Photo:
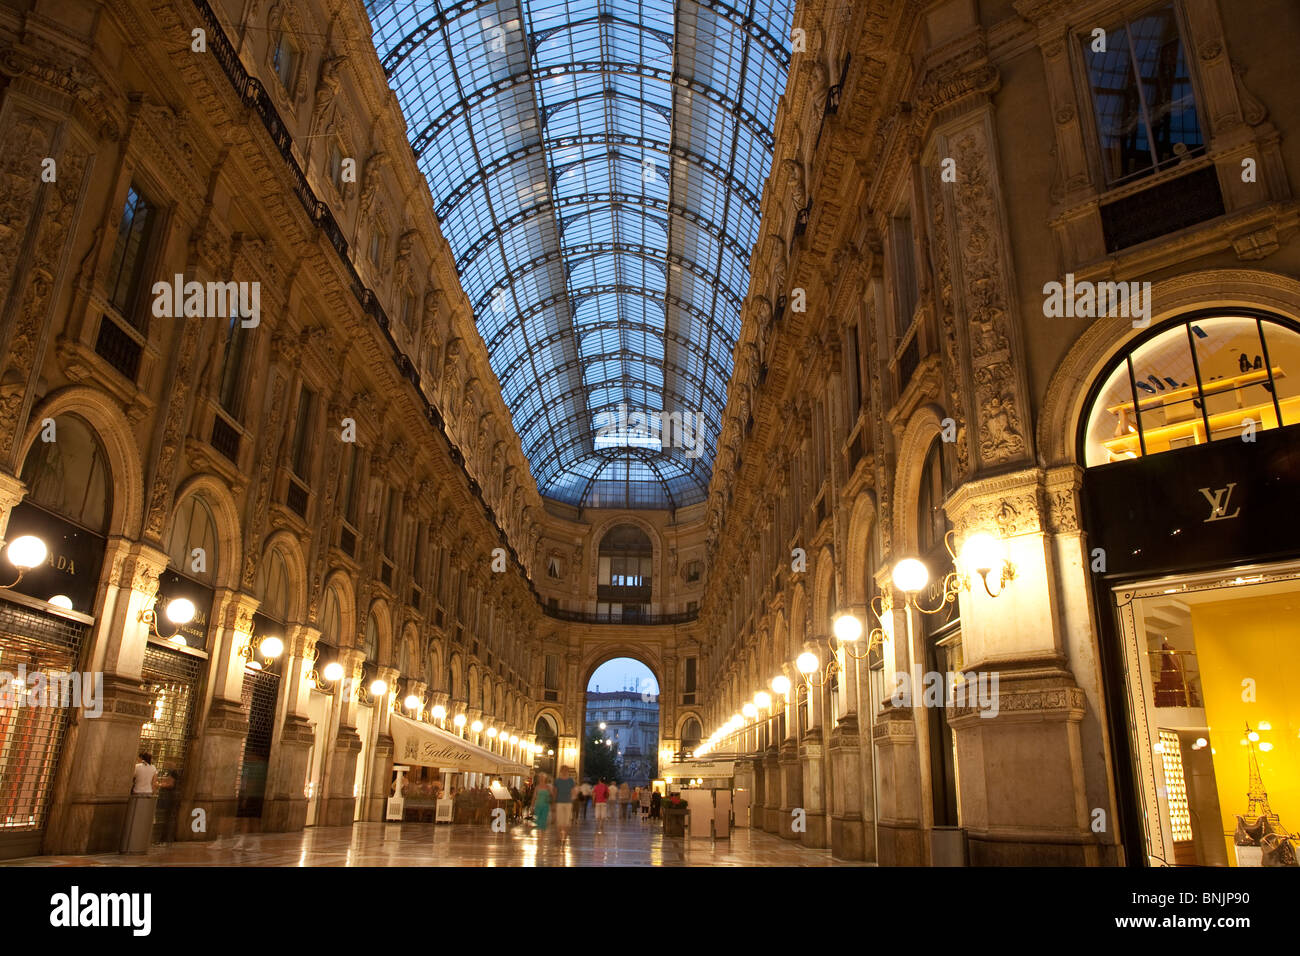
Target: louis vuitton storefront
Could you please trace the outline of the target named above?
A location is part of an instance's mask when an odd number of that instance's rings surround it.
[[[1238,311],[1192,314],[1148,332],[1115,359],[1091,391],[1079,451],[1084,463],[1084,515],[1101,641],[1123,838],[1128,859],[1158,865],[1265,866],[1295,865],[1296,833],[1300,832],[1300,508],[1300,328],[1275,316]]]

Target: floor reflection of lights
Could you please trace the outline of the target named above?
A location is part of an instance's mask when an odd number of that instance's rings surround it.
[[[539,832],[529,821],[512,825],[507,832],[493,832],[490,825],[360,823],[347,827],[314,828],[292,833],[239,834],[203,843],[181,843],[155,847],[145,856],[123,856],[116,854],[25,858],[0,865],[75,865],[94,866],[185,865],[297,866],[310,867],[355,866],[491,866],[495,867],[572,866],[810,866],[853,865],[833,860],[828,850],[811,850],[773,835],[744,828],[733,830],[731,840],[664,838],[659,821],[611,820],[598,832],[593,818],[576,822],[562,847],[555,826]]]

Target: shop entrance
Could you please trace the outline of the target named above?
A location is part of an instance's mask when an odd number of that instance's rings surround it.
[[[1300,567],[1173,578],[1113,591],[1126,667],[1136,776],[1143,803],[1147,852],[1153,861],[1175,865],[1246,866],[1295,865],[1300,834],[1300,625]]]
[[[238,777],[238,795],[237,816],[243,818],[260,818],[262,813],[281,677],[270,666],[260,670],[249,668],[245,670],[241,695],[242,706],[249,713],[249,728],[245,740]]]
[[[0,679],[9,685],[0,689],[0,859],[39,853],[48,813],[53,780],[63,746],[71,708],[49,699],[50,687],[61,687],[59,678],[81,679],[75,668],[88,624],[35,610],[7,599],[0,601]],[[46,681],[39,690],[33,675],[43,675]]]
[[[152,839],[154,843],[169,842],[176,837],[178,801],[198,704],[197,695],[206,659],[202,654],[165,647],[152,642],[146,647],[142,675],[145,692],[151,696],[153,710],[150,719],[141,727],[139,750],[151,753],[159,776],[159,796],[155,813]]]

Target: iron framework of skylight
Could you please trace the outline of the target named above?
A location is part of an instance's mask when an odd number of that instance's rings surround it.
[[[772,163],[772,123],[786,79],[793,0],[613,0],[446,2],[368,0],[376,48],[404,111],[411,140],[507,404],[542,494],[573,505],[672,509],[700,501],[707,493],[748,279],[749,252],[758,235],[761,191]],[[635,414],[699,414],[705,431],[702,454],[617,431],[596,438],[602,422]]]

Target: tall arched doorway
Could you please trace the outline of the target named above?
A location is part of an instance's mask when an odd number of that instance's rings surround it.
[[[618,657],[605,662],[594,670],[587,685],[582,758],[582,776],[588,780],[611,779],[634,786],[648,785],[658,775],[659,737],[659,684],[652,671],[641,661],[627,657]]]
[[[535,759],[534,764],[535,769],[546,774],[553,779],[556,774],[559,746],[558,732],[554,724],[548,716],[543,714],[538,717],[534,729],[535,739],[540,749]]]

